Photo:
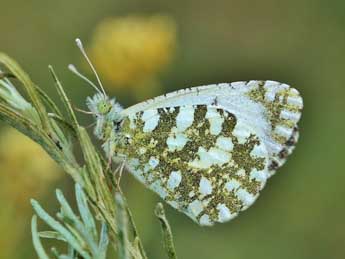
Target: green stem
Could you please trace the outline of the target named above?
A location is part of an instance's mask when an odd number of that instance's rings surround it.
[[[160,203],[158,203],[155,210],[155,213],[159,220],[161,224],[163,239],[164,246],[166,251],[169,258],[170,259],[177,259],[177,257],[174,245],[172,232],[170,226],[166,217],[163,205]]]

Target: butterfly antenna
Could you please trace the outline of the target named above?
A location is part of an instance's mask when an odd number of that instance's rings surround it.
[[[81,41],[78,37],[75,41],[78,48],[79,48],[87,62],[91,68],[96,77],[98,83],[104,95],[105,97],[106,95],[106,93],[103,86],[101,81],[93,65],[88,57]]]
[[[69,64],[68,67],[69,70],[76,75],[85,81],[90,85],[98,92],[101,94],[102,94],[102,93],[98,87],[90,80],[85,76],[78,71],[76,67],[72,64]]]

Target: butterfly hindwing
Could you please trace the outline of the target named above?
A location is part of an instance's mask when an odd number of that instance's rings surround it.
[[[171,205],[186,214],[201,225],[211,225],[215,222],[223,222],[231,219],[254,202],[269,175],[267,170],[269,158],[265,146],[256,134],[255,130],[237,123],[236,115],[215,106],[203,105],[188,105],[184,106],[161,108],[143,111],[125,119],[121,131],[128,137],[129,145],[116,146],[117,156],[126,156],[128,168],[136,177],[148,187],[157,193]]]

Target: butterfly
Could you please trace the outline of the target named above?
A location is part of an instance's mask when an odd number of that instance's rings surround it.
[[[303,101],[298,91],[286,84],[273,81],[263,81],[257,80],[201,86],[180,90],[160,96],[124,109],[114,99],[107,96],[95,71],[101,89],[94,96],[87,98],[87,105],[91,113],[95,116],[96,123],[94,134],[104,142],[103,147],[107,156],[116,162],[124,162],[128,171],[148,188],[155,192],[170,205],[183,213],[202,226],[210,226],[217,222],[222,223],[231,220],[254,203],[267,181],[286,160],[293,150],[299,136],[297,123],[300,119],[303,106]]]

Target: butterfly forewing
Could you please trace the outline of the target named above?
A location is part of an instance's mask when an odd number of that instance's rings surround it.
[[[114,157],[125,158],[128,170],[146,186],[154,191],[172,206],[186,214],[200,225],[211,225],[215,222],[224,222],[230,220],[253,203],[258,196],[266,181],[285,160],[292,151],[298,136],[297,125],[302,107],[302,100],[296,90],[286,85],[271,81],[251,81],[198,87],[171,93],[131,107],[123,111],[123,119],[118,139],[123,139],[127,141],[117,141],[113,148]]]

